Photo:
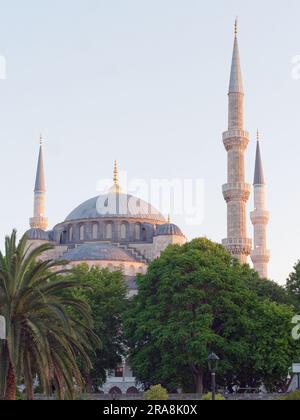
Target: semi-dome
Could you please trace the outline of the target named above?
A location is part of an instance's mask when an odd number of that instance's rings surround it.
[[[48,241],[50,240],[49,233],[41,229],[31,229],[27,231],[26,234],[29,240],[35,240]]]
[[[108,192],[110,193],[91,198],[80,205],[67,216],[66,221],[71,221],[85,219],[94,219],[107,217],[120,218],[147,219],[158,222],[166,222],[165,217],[156,209],[150,204],[145,201],[134,196],[118,192]]]
[[[137,262],[141,263],[140,259],[136,258],[132,252],[108,243],[98,243],[94,244],[90,243],[91,244],[84,244],[80,245],[75,248],[68,251],[63,255],[63,260],[74,261],[107,261],[130,262]]]
[[[159,236],[184,236],[180,228],[176,225],[171,223],[166,223],[168,224],[164,224],[157,227],[156,234],[154,235]]]

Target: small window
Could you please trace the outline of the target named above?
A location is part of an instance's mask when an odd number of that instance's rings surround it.
[[[140,224],[136,224],[135,227],[135,240],[139,241],[141,238],[141,228]]]
[[[83,241],[84,239],[85,233],[85,229],[83,224],[81,227],[80,225],[80,241]]]
[[[124,371],[123,366],[119,366],[121,367],[117,367],[115,371],[115,377],[118,378],[123,378],[123,375]]]
[[[69,242],[73,242],[73,227],[70,227],[69,232]]]
[[[122,240],[126,240],[127,238],[127,226],[124,222],[121,226],[121,235],[120,235]]]
[[[110,223],[109,222],[106,226],[106,236],[105,234],[106,239],[112,239],[112,224]]]
[[[145,228],[143,228],[142,231],[142,239],[143,241],[147,241],[147,232]]]
[[[98,238],[98,224],[93,224],[92,231],[92,238],[93,240],[97,240]]]

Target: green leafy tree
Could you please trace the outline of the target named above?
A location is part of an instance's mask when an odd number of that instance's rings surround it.
[[[5,316],[7,327],[7,340],[1,344],[0,353],[0,397],[10,400],[16,399],[16,386],[21,380],[25,383],[27,399],[33,399],[33,380],[37,376],[44,391],[49,395],[54,384],[58,394],[58,398],[63,399],[66,395],[71,399],[74,395],[76,388],[80,389],[83,385],[83,377],[77,363],[78,357],[84,369],[88,371],[93,367],[87,353],[94,347],[99,345],[99,341],[92,330],[92,324],[88,305],[79,299],[72,297],[64,297],[63,292],[79,286],[78,281],[72,280],[68,276],[58,279],[57,274],[67,272],[63,269],[62,262],[41,260],[42,254],[53,248],[47,244],[35,248],[29,247],[26,234],[17,245],[16,232],[14,230],[12,236],[5,239],[5,253],[0,253],[0,313]],[[74,313],[79,314],[83,322],[78,323],[76,317],[69,315],[70,307]]]
[[[90,306],[95,333],[101,338],[101,347],[90,354],[93,366],[92,370],[86,378],[87,386],[90,391],[95,390],[106,381],[106,372],[115,369],[122,360],[122,358],[125,354],[125,346],[122,325],[122,316],[127,305],[127,289],[122,271],[111,272],[107,269],[100,269],[96,267],[90,268],[86,264],[82,264],[74,269],[72,277],[74,280],[79,279],[88,287],[83,289],[78,289],[72,293],[74,296],[81,299]]]
[[[221,357],[218,382],[225,386],[257,387],[264,383],[277,385],[283,383],[286,378],[289,367],[298,350],[296,344],[291,337],[291,321],[293,308],[277,303],[278,294],[282,297],[277,288],[275,294],[272,282],[268,285],[266,297],[260,287],[258,274],[246,265],[241,266],[221,245],[215,244],[206,239],[197,239],[183,246],[171,246],[157,259],[150,266],[147,274],[138,278],[139,294],[133,299],[132,304],[126,315],[125,328],[131,351],[130,360],[135,374],[146,387],[159,382],[171,392],[181,386],[186,390],[201,393],[210,383],[207,361],[208,354],[213,350]]]
[[[292,273],[290,274],[288,280],[287,278],[286,289],[288,294],[293,301],[296,307],[299,313],[300,309],[300,261],[298,261],[296,265],[295,265]]]

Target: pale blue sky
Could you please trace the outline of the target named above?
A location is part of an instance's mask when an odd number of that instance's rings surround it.
[[[291,77],[291,58],[300,54],[300,0],[275,0],[253,1],[213,0],[207,2],[196,0],[0,0],[0,54],[7,58],[7,80],[0,82],[0,165],[2,200],[0,215],[0,239],[15,226],[22,233],[28,226],[28,219],[31,215],[39,132],[43,133],[46,140],[45,149],[47,187],[47,211],[51,226],[63,220],[70,211],[81,202],[95,195],[97,179],[111,175],[113,159],[118,159],[121,168],[128,170],[130,177],[203,178],[206,184],[205,219],[201,227],[181,226],[189,238],[205,235],[218,242],[226,236],[226,206],[221,195],[221,185],[226,182],[226,154],[221,140],[227,124],[227,94],[233,39],[233,20],[238,14],[240,25],[240,46],[246,96],[246,127],[252,135],[247,155],[247,181],[252,181],[255,149],[255,131],[258,126],[263,134],[262,148],[268,187],[268,206],[272,216],[269,228],[269,242],[272,253],[271,276],[282,284],[300,255],[299,193],[300,119],[300,83]],[[252,237],[252,227],[249,220],[249,233]]]

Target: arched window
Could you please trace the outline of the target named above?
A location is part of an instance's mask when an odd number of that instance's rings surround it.
[[[67,231],[65,230],[61,233],[60,240],[60,244],[65,244],[67,241]]]
[[[83,241],[84,239],[85,234],[85,230],[84,225],[81,225],[80,228],[80,241]]]
[[[135,231],[134,236],[135,240],[139,241],[141,238],[141,226],[138,222],[135,226]]]
[[[127,390],[126,394],[129,395],[134,395],[139,394],[139,393],[136,387],[131,387]]]
[[[109,394],[112,395],[122,395],[122,390],[121,392],[120,388],[116,387],[114,387],[110,389]]]
[[[98,238],[98,224],[94,223],[96,224],[93,224],[92,231],[92,238],[93,240],[97,240]]]
[[[127,238],[127,225],[124,223],[123,222],[121,226],[121,230],[120,234],[121,240],[126,240]]]
[[[142,239],[143,241],[147,241],[147,232],[145,228],[143,228],[142,231]]]
[[[72,225],[69,229],[69,242],[73,242],[73,228]]]
[[[112,239],[112,238],[113,234],[112,236],[113,231],[112,228],[112,224],[110,223],[109,222],[106,226],[105,234],[105,238],[108,239]]]
[[[136,273],[135,272],[135,267],[134,266],[130,266],[129,271],[129,276],[134,277]]]

